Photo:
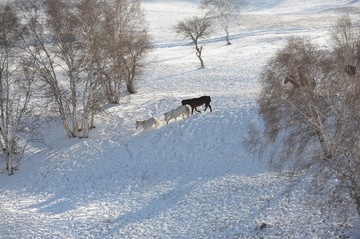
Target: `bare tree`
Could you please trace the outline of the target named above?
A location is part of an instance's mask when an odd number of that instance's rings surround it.
[[[207,15],[211,18],[216,20],[217,22],[226,33],[226,39],[227,45],[231,45],[229,31],[233,24],[238,23],[241,9],[246,5],[246,0],[201,0],[201,7],[208,10]]]
[[[81,38],[85,46],[84,54],[86,55],[86,66],[84,70],[84,77],[82,80],[82,88],[80,97],[82,104],[81,137],[88,137],[89,130],[95,127],[93,123],[94,122],[93,118],[97,108],[102,102],[99,91],[100,92],[102,88],[105,92],[106,87],[110,87],[105,84],[105,75],[109,80],[112,75],[108,73],[108,65],[111,64],[111,60],[104,49],[107,42],[103,40],[107,38],[104,34],[104,29],[103,2],[95,0],[81,0],[78,6],[78,13],[80,21]]]
[[[350,196],[360,213],[360,179],[357,172],[360,168],[360,107],[358,107],[360,100],[359,92],[360,84],[358,77],[354,80],[349,80],[338,58],[339,54],[334,54],[334,51],[325,51],[305,38],[290,38],[285,47],[278,52],[267,64],[261,78],[262,89],[258,99],[260,115],[264,121],[264,128],[262,132],[254,126],[250,127],[250,137],[244,142],[248,149],[256,155],[258,159],[267,157],[273,166],[297,172],[305,172],[311,175],[315,194],[324,196],[328,204],[345,200]]]
[[[73,129],[77,126],[70,127],[68,120],[69,111],[65,94],[66,91],[61,84],[59,76],[59,72],[57,69],[61,68],[58,56],[59,50],[50,42],[53,37],[51,29],[48,28],[47,21],[47,15],[44,15],[44,6],[42,1],[30,0],[28,1],[20,0],[15,1],[16,10],[20,18],[26,33],[22,38],[21,46],[23,51],[24,57],[28,59],[28,62],[32,62],[33,67],[37,69],[36,73],[38,78],[43,80],[46,84],[49,92],[56,105],[57,110],[59,113],[64,129],[69,137],[76,137],[76,133]]]
[[[341,64],[344,69],[349,76],[353,76],[356,74],[356,70],[357,66],[360,62],[360,32],[359,28],[354,27],[352,22],[349,16],[344,16],[339,18],[335,27],[331,32],[331,39],[332,45],[334,49],[334,53],[336,54],[339,64]]]
[[[45,10],[47,18],[47,28],[51,34],[51,42],[53,45],[53,51],[58,59],[59,65],[65,73],[67,77],[66,81],[68,82],[69,94],[63,93],[64,100],[70,112],[70,116],[72,124],[72,134],[75,135],[79,131],[78,116],[78,103],[79,87],[82,78],[81,75],[84,70],[84,66],[86,63],[86,55],[83,53],[85,49],[83,42],[79,38],[80,33],[79,28],[79,18],[76,13],[76,9],[71,0],[45,0]]]
[[[123,74],[125,79],[127,91],[131,94],[136,92],[134,85],[135,78],[140,74],[140,70],[144,67],[142,61],[144,57],[147,53],[150,48],[150,43],[148,34],[145,32],[141,33],[137,33],[137,37],[132,41],[126,44],[125,50],[125,54],[123,58]]]
[[[104,34],[108,43],[105,48],[106,54],[111,58],[110,71],[108,75],[112,75],[114,80],[110,81],[114,87],[111,91],[114,93],[113,102],[118,104],[120,96],[120,88],[123,80],[126,86],[126,90],[131,94],[135,93],[134,81],[140,70],[143,66],[142,61],[150,48],[150,39],[148,34],[143,12],[141,8],[141,0],[116,0],[107,4],[104,13],[106,19],[104,28],[105,30]]]
[[[175,30],[177,34],[181,35],[184,39],[190,39],[194,45],[195,46],[196,54],[200,61],[201,65],[201,67],[204,67],[204,63],[202,57],[202,52],[203,48],[202,44],[200,47],[199,39],[209,36],[211,32],[211,22],[209,18],[205,17],[201,18],[197,17],[193,17],[188,19],[181,21],[175,26]]]
[[[27,63],[21,56],[18,46],[22,32],[18,18],[13,8],[10,5],[0,6],[0,145],[1,149],[0,157],[4,159],[7,165],[7,171],[9,175],[13,175],[13,170],[18,168],[20,164],[32,130],[34,129],[35,115],[34,109],[35,105],[31,101],[34,90],[34,72]]]

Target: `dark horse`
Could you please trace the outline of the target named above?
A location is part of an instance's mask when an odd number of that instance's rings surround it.
[[[192,109],[191,114],[193,114],[194,108],[197,112],[201,113],[201,111],[197,110],[196,107],[200,106],[204,104],[205,104],[205,107],[204,112],[209,107],[211,113],[212,111],[212,109],[210,104],[211,100],[210,96],[202,96],[198,98],[186,99],[181,101],[182,105],[190,105]]]
[[[351,77],[355,76],[356,74],[356,66],[350,65],[346,65],[345,69],[344,69],[346,74]]]

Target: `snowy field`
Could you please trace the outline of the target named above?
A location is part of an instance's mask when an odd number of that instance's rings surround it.
[[[323,46],[328,44],[329,30],[335,24],[337,17],[348,13],[359,25],[360,2],[352,0],[250,0],[249,6],[243,10],[240,25],[230,31],[233,45],[227,46],[220,30],[203,42],[205,68],[201,69],[193,48],[188,42],[177,37],[173,29],[177,21],[199,13],[198,2],[192,1],[146,0],[144,6],[154,47],[147,60],[147,66],[138,85],[138,93],[130,96],[124,96],[120,105],[107,107],[107,112],[97,116],[96,127],[87,139],[67,139],[59,122],[54,122],[43,128],[44,140],[33,144],[19,171],[9,178],[4,171],[0,175],[0,238],[185,238],[360,238],[360,225],[357,218],[347,222],[338,219],[331,213],[311,207],[306,199],[306,183],[293,185],[291,179],[285,174],[278,174],[268,169],[264,162],[254,161],[241,144],[246,134],[248,122],[260,124],[254,99],[260,90],[258,84],[259,74],[266,61],[284,44],[287,37],[297,35],[306,35]],[[182,99],[197,97],[203,95],[211,95],[213,112],[195,113],[188,119],[181,118],[166,125],[163,114],[179,105]],[[144,132],[135,128],[135,121],[152,117],[156,117],[162,122],[160,126]]]

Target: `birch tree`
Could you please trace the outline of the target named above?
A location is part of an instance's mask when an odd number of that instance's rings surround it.
[[[79,87],[86,62],[86,57],[84,53],[85,49],[84,45],[79,37],[80,33],[79,28],[79,18],[76,11],[75,5],[69,0],[65,0],[61,1],[57,0],[47,0],[45,3],[45,11],[47,18],[47,28],[51,34],[51,42],[53,45],[54,54],[58,61],[59,68],[64,72],[67,78],[65,81],[69,90],[61,93],[67,108],[70,112],[69,116],[72,127],[71,130],[71,137],[77,135],[77,133],[80,129],[78,119],[79,99]]]
[[[31,133],[34,128],[36,115],[34,111],[35,105],[31,103],[34,83],[34,71],[28,63],[22,57],[18,47],[22,32],[18,18],[13,8],[10,5],[0,6],[0,157],[5,160],[8,174],[12,175],[15,169],[19,167]]]
[[[132,94],[136,92],[134,82],[143,67],[142,61],[150,49],[150,39],[148,34],[143,11],[141,7],[141,0],[118,0],[107,3],[105,6],[104,15],[106,19],[104,28],[105,32],[106,40],[108,43],[105,47],[105,52],[110,58],[111,63],[109,67],[111,72],[105,76],[112,75],[112,79],[113,93],[113,103],[119,103],[121,86],[124,82],[128,93]]]
[[[53,37],[51,29],[47,28],[47,20],[43,6],[44,2],[40,1],[32,0],[27,1],[23,0],[14,1],[18,15],[21,17],[22,23],[26,33],[22,38],[22,42],[21,44],[24,55],[33,65],[33,67],[37,69],[37,77],[45,83],[50,96],[56,104],[56,108],[60,116],[61,121],[66,133],[70,137],[76,137],[76,132],[73,130],[77,128],[76,126],[71,127],[70,124],[75,122],[71,122],[68,118],[69,109],[66,100],[64,87],[61,85],[58,70],[61,66],[59,64],[58,51],[51,41]]]

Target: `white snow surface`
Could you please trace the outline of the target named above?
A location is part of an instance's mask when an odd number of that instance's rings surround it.
[[[216,34],[203,41],[205,68],[201,69],[191,44],[175,35],[173,28],[177,21],[200,13],[198,1],[147,0],[143,4],[154,46],[147,60],[146,67],[137,86],[138,94],[124,95],[120,105],[107,107],[106,112],[96,116],[96,127],[87,139],[67,139],[59,122],[55,120],[43,128],[44,141],[32,143],[20,169],[12,176],[7,176],[4,170],[0,175],[0,238],[238,238],[360,238],[358,217],[345,223],[332,212],[326,212],[310,206],[306,198],[306,182],[292,185],[292,179],[285,174],[279,174],[269,169],[265,162],[254,161],[244,148],[242,142],[247,133],[247,126],[251,121],[261,126],[261,121],[257,114],[256,96],[259,92],[259,75],[265,63],[284,43],[288,36],[304,35],[324,46],[328,44],[329,30],[335,23],[337,17],[347,13],[359,24],[360,2],[351,0],[252,0],[243,12],[239,25],[231,30],[232,45],[226,46],[221,29],[217,29]],[[179,105],[182,99],[211,95],[213,112],[194,113],[190,118],[164,123],[164,113]],[[156,116],[163,123],[158,127],[144,131],[135,129],[135,121]]]

